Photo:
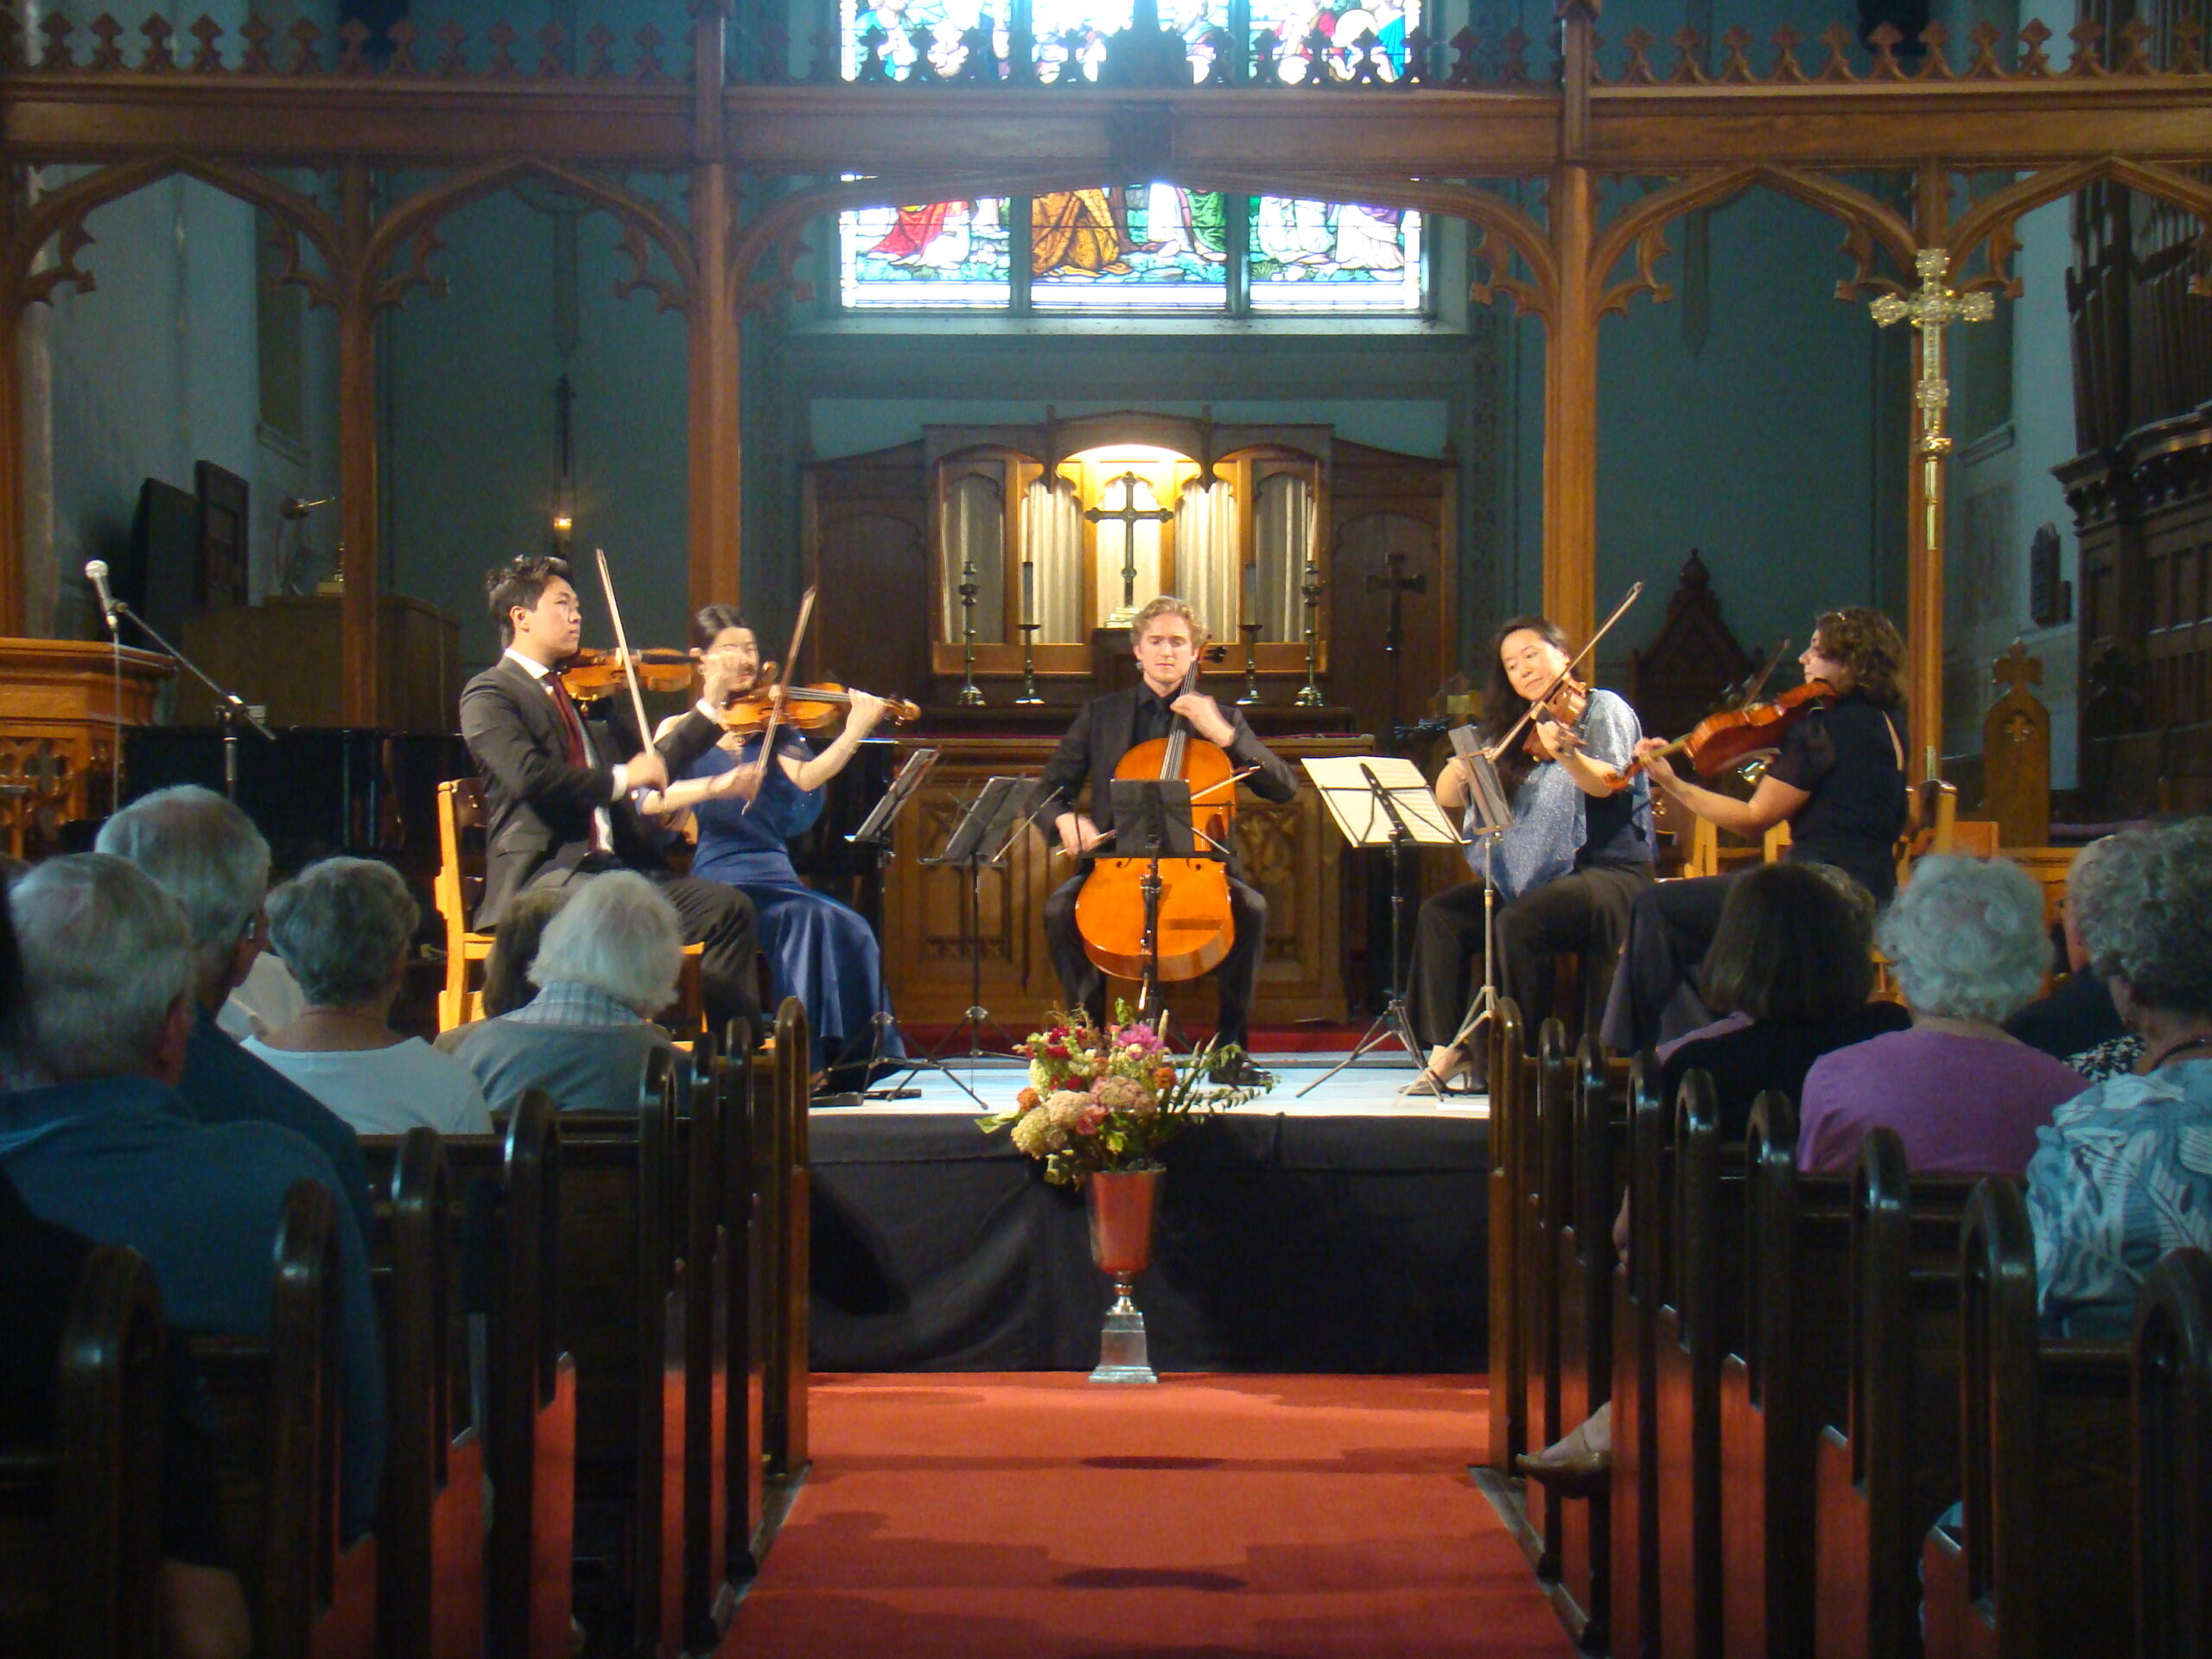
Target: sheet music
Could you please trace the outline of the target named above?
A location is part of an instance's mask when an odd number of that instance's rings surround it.
[[[1416,845],[1457,846],[1463,844],[1463,836],[1437,804],[1419,767],[1411,760],[1395,757],[1343,756],[1305,759],[1301,762],[1341,832],[1355,846],[1388,845],[1393,830],[1390,819],[1371,789],[1363,766],[1388,791]]]

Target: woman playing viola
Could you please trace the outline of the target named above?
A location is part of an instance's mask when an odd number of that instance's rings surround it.
[[[1904,748],[1895,716],[1900,703],[1904,647],[1893,623],[1871,607],[1850,607],[1822,613],[1799,662],[1808,680],[1825,680],[1837,695],[1826,707],[1815,706],[1790,728],[1748,801],[1683,779],[1660,752],[1666,744],[1649,739],[1637,750],[1652,780],[1680,806],[1732,833],[1757,837],[1780,823],[1790,825],[1789,858],[1817,861],[1845,870],[1884,904],[1894,894],[1896,844],[1909,816]],[[1696,976],[1717,926],[1730,876],[1663,883],[1643,895],[1635,905],[1604,1023],[1603,1039],[1618,1052],[1635,1052],[1702,1026],[1712,1017],[1696,992]]]
[[[796,995],[809,1012],[812,1069],[818,1076],[849,1046],[865,1057],[872,1017],[888,1009],[878,942],[863,917],[836,899],[804,885],[794,869],[785,843],[816,823],[822,810],[821,788],[841,771],[883,715],[884,701],[854,689],[842,732],[818,755],[796,731],[779,729],[772,764],[760,766],[761,734],[728,734],[647,806],[671,819],[689,810],[698,829],[691,874],[741,888],[754,904],[774,1001]],[[696,613],[694,655],[727,665],[740,695],[757,687],[761,662],[756,637],[734,607],[713,604]],[[884,1056],[904,1054],[895,1026],[885,1031]]]
[[[1637,717],[1623,698],[1568,677],[1497,762],[1497,775],[1513,810],[1514,823],[1487,852],[1470,844],[1469,859],[1479,879],[1488,868],[1500,906],[1494,922],[1497,988],[1522,1009],[1533,1033],[1550,1014],[1555,957],[1576,952],[1586,965],[1586,995],[1592,1007],[1603,1006],[1605,974],[1616,957],[1633,900],[1654,880],[1649,787],[1640,777],[1619,791],[1614,782],[1642,736]],[[1429,1066],[1414,1089],[1480,1068],[1481,1047],[1452,1047],[1478,976],[1484,908],[1480,879],[1425,900],[1418,917],[1409,1001],[1417,1036],[1430,1046]],[[1494,747],[1570,664],[1567,635],[1546,617],[1523,616],[1507,621],[1495,635],[1485,702],[1484,741]],[[1437,779],[1436,798],[1448,812],[1467,807],[1465,770],[1455,761]]]

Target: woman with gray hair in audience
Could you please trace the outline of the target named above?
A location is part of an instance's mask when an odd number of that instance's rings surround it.
[[[673,906],[650,881],[634,873],[616,871],[592,877],[577,889],[546,927],[529,977],[540,990],[524,1007],[480,1023],[460,1045],[456,1057],[471,1069],[495,1109],[505,1110],[526,1090],[542,1087],[563,1110],[635,1111],[645,1058],[653,1049],[673,1046],[670,1037],[652,1018],[675,1001],[683,956],[682,925]]]
[[[2060,1336],[2124,1339],[2130,1332],[2140,1281],[2164,1253],[2183,1245],[2212,1249],[2212,821],[2201,817],[2116,836],[2075,890],[2092,970],[2105,977],[2123,1020],[2146,1045],[2140,1073],[2107,1077],[2057,1108],[2027,1169],[2028,1204],[2035,1235],[2041,1309],[2047,1332]]]
[[[377,861],[338,856],[311,866],[268,899],[271,937],[299,982],[305,1008],[292,1022],[241,1046],[321,1101],[359,1134],[397,1135],[420,1124],[446,1134],[488,1134],[493,1127],[485,1098],[468,1068],[417,1038],[403,1036],[388,1023],[420,918],[420,907],[396,871]]]
[[[1915,1173],[2019,1175],[2034,1150],[2036,1133],[2058,1103],[2079,1093],[2086,1081],[2062,1062],[2009,1035],[2002,1025],[2036,996],[2052,958],[2038,884],[2012,861],[1933,855],[1922,859],[1876,931],[1911,1016],[1911,1028],[1836,1050],[1819,1060],[1807,1075],[1800,1111],[1798,1164],[1804,1170],[1847,1173],[1854,1166],[1863,1134],[1878,1126],[1897,1129]]]

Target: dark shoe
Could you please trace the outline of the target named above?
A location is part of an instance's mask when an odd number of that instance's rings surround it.
[[[1232,1059],[1216,1065],[1208,1072],[1210,1081],[1216,1085],[1238,1089],[1264,1090],[1271,1088],[1276,1081],[1275,1075],[1255,1065],[1248,1056],[1240,1055]]]
[[[1539,1455],[1522,1454],[1516,1459],[1516,1471],[1540,1483],[1554,1497],[1564,1498],[1589,1497],[1609,1489],[1611,1459],[1609,1449],[1598,1452],[1586,1452],[1567,1458],[1553,1459]]]

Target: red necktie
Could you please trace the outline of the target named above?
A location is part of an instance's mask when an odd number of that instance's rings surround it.
[[[568,764],[582,768],[588,764],[582,727],[578,711],[561,677],[556,673],[546,677],[563,725]]]

